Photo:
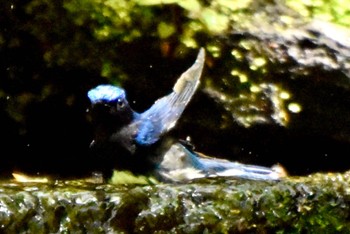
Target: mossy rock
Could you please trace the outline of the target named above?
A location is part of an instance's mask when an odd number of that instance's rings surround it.
[[[314,174],[307,177],[287,177],[279,181],[273,182],[232,179],[205,179],[186,184],[126,185],[98,184],[80,181],[49,181],[45,183],[21,183],[10,181],[3,181],[0,186],[2,193],[0,197],[0,224],[4,233],[347,233],[350,227],[349,217],[350,211],[350,171],[343,174]]]

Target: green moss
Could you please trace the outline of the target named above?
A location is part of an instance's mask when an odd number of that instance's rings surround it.
[[[324,1],[316,0],[311,0],[305,1],[301,0],[297,1],[286,1],[287,5],[305,17],[311,19],[321,19],[326,21],[330,21],[344,26],[350,26],[350,6],[349,8],[350,1],[346,0],[341,1],[339,0]]]
[[[3,231],[7,232],[64,233],[68,232],[81,233],[87,232],[94,233],[114,232],[123,233],[152,233],[156,232],[179,233],[245,233],[249,232],[260,233],[346,233],[350,226],[348,215],[350,211],[350,200],[349,185],[350,172],[342,174],[316,174],[305,177],[288,177],[278,182],[272,182],[226,179],[205,179],[186,184],[161,184],[149,186],[94,184],[81,181],[50,181],[46,183],[15,183],[4,180],[0,185],[2,192],[0,198],[1,208],[0,213],[1,217],[0,222]]]
[[[111,180],[110,178],[110,183],[113,184],[142,184],[146,185],[151,184],[157,184],[159,183],[155,178],[142,175],[139,175],[137,176],[128,171],[118,171],[114,170],[113,173]]]

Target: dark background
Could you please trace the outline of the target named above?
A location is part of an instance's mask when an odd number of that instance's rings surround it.
[[[176,36],[164,40],[151,33],[157,30],[151,22],[140,37],[129,41],[121,40],[119,35],[106,41],[96,40],[90,30],[95,24],[91,22],[80,25],[74,24],[74,18],[60,0],[47,6],[42,1],[9,1],[1,4],[0,17],[0,118],[1,140],[0,174],[8,178],[14,170],[32,174],[47,174],[63,177],[90,175],[97,159],[89,156],[89,145],[92,139],[92,134],[87,111],[89,104],[86,94],[89,89],[100,83],[111,83],[120,85],[126,89],[129,101],[134,109],[141,112],[151,106],[155,100],[169,93],[176,80],[194,61],[199,48],[186,48]],[[282,35],[272,33],[268,37],[246,31],[236,32],[227,31],[225,35],[209,35],[204,32],[197,33],[194,37],[198,44],[206,48],[214,41],[222,51],[221,56],[216,57],[208,50],[206,67],[203,74],[201,87],[195,95],[173,132],[174,136],[184,139],[189,135],[196,149],[206,154],[246,163],[270,166],[279,162],[292,175],[305,175],[311,173],[325,171],[341,172],[349,169],[350,137],[350,91],[349,72],[341,65],[332,69],[325,63],[302,63],[288,53],[289,47],[296,47],[299,51],[326,52],[321,57],[344,58],[333,61],[350,61],[346,45],[331,46],[323,42],[322,32],[318,32],[317,37],[287,39]],[[213,96],[210,91],[219,91],[231,98],[247,91],[245,84],[229,80],[232,63],[250,72],[252,81],[281,85],[291,93],[294,101],[302,105],[302,113],[288,113],[289,121],[285,124],[279,124],[270,117],[272,105],[269,94],[263,97],[264,106],[258,114],[268,121],[261,123],[255,123],[248,127],[241,124],[232,116],[232,112]],[[147,9],[154,15],[165,20],[175,20],[167,12],[177,15],[176,20],[181,33],[181,25],[189,21],[183,9],[175,4]],[[254,51],[268,60],[264,76],[257,72],[250,71],[248,63],[253,55],[239,44],[246,40],[257,44]],[[238,49],[247,57],[241,61],[232,61],[231,49]],[[274,44],[271,50],[263,50]],[[105,68],[108,74],[101,72]],[[238,103],[234,108],[241,108]],[[281,56],[284,52],[284,63]]]

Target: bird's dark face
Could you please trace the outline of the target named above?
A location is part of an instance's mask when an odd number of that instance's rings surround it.
[[[97,136],[102,134],[107,136],[111,133],[116,131],[124,126],[128,125],[133,120],[134,114],[133,110],[130,107],[126,99],[125,92],[124,90],[118,87],[110,85],[100,85],[88,91],[88,96],[91,102],[90,115],[91,113],[92,123],[95,128]]]

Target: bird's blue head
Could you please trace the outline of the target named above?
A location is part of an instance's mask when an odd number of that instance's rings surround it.
[[[96,134],[98,135],[107,135],[116,130],[130,123],[134,119],[135,113],[130,107],[126,98],[125,91],[121,88],[112,85],[104,84],[96,87],[88,91],[87,95],[90,100],[91,104],[91,108],[89,108],[89,112],[91,116],[92,123],[99,126],[97,129],[101,132]],[[96,139],[99,137],[97,136]]]
[[[125,99],[125,91],[122,89],[118,87],[110,85],[100,85],[90,90],[87,95],[93,105],[99,102],[110,102],[115,101],[119,99]]]

